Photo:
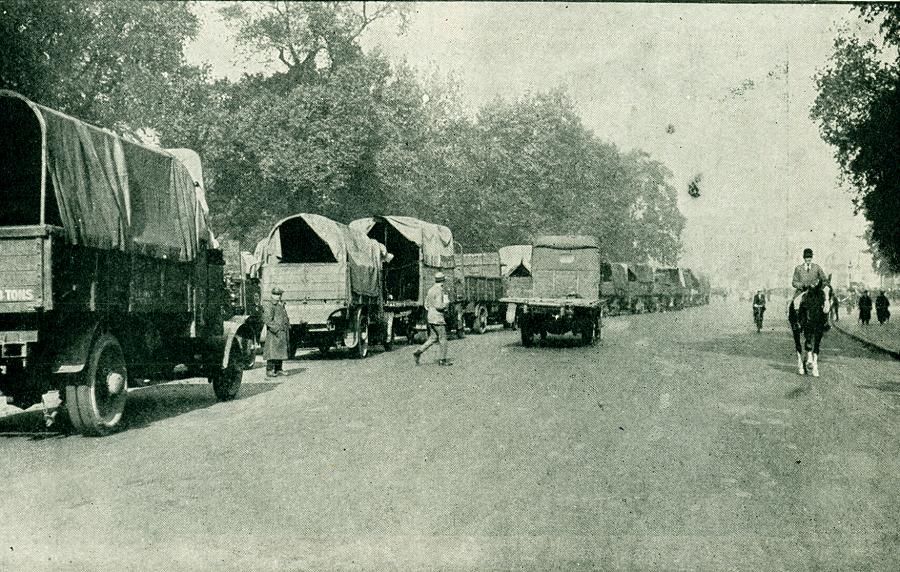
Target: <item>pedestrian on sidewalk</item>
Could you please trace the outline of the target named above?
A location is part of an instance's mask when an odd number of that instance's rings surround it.
[[[419,366],[421,356],[426,350],[436,343],[440,346],[440,354],[439,365],[446,366],[452,365],[448,358],[448,346],[446,324],[444,313],[449,304],[449,299],[443,288],[445,277],[443,273],[437,272],[435,276],[435,284],[428,290],[425,300],[425,308],[427,313],[428,331],[428,337],[424,344],[414,352],[415,363]]]
[[[862,325],[868,325],[871,318],[872,302],[867,290],[864,290],[858,302],[859,314],[859,320]]]
[[[883,324],[890,319],[890,313],[888,309],[890,303],[883,290],[875,300],[876,316],[878,320],[879,324]]]
[[[285,305],[282,299],[283,290],[276,286],[271,289],[272,298],[263,302],[263,320],[265,324],[266,332],[264,355],[266,362],[266,377],[274,377],[285,374],[282,369],[283,361],[290,358],[289,353],[289,338],[290,324]]]

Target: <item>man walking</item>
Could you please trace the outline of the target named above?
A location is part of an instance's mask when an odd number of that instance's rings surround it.
[[[883,290],[882,290],[876,298],[874,303],[876,311],[876,316],[880,325],[889,320],[890,314],[889,307],[890,303]]]
[[[414,352],[415,362],[419,366],[421,356],[426,350],[436,343],[440,345],[441,357],[438,363],[443,366],[453,365],[447,358],[448,350],[446,323],[444,316],[444,312],[449,304],[449,300],[443,288],[445,277],[443,273],[437,272],[435,276],[435,284],[428,290],[425,300],[425,308],[427,312],[428,329],[429,335],[424,344]]]
[[[282,369],[282,361],[289,358],[289,336],[290,324],[285,305],[282,299],[283,290],[277,286],[272,288],[272,299],[263,302],[263,319],[266,329],[266,336],[264,352],[264,357],[266,361],[266,377],[274,377],[285,374]]]

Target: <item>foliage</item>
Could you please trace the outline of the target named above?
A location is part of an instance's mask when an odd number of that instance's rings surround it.
[[[844,179],[855,192],[854,205],[871,224],[866,236],[870,244],[875,266],[883,271],[887,268],[900,272],[900,164],[896,161],[900,153],[900,60],[897,49],[900,45],[900,6],[879,4],[859,7],[861,16],[867,23],[880,22],[881,41],[864,40],[844,30],[836,40],[834,50],[826,68],[816,78],[819,93],[811,111],[811,116],[819,122],[823,139],[833,146]]]
[[[0,0],[0,51],[5,55],[0,61],[0,87],[16,90],[40,103],[59,109],[83,119],[110,126],[148,125],[147,109],[153,95],[160,102],[170,97],[166,88],[174,87],[184,67],[182,45],[197,33],[198,21],[185,2],[121,2],[113,0],[34,2],[27,0]]]

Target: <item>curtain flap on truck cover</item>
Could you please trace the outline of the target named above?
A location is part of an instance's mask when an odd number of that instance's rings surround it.
[[[300,214],[279,221],[266,241],[261,241],[263,252],[263,264],[277,263],[282,256],[282,248],[279,228],[286,221],[295,218],[301,218],[329,247],[339,265],[345,266],[349,275],[350,288],[353,293],[373,297],[382,296],[381,277],[383,256],[386,252],[381,244],[369,238],[360,231],[322,216],[313,214]],[[261,248],[258,244],[257,251]]]
[[[513,245],[499,248],[502,271],[504,276],[509,276],[517,269],[521,266],[530,274],[531,270],[532,245]]]
[[[70,242],[98,248],[135,251],[152,256],[178,259],[182,261],[192,260],[196,256],[200,237],[208,240],[211,235],[206,220],[199,206],[193,179],[185,167],[171,154],[126,141],[116,135],[42,106],[36,106],[41,110],[46,126],[48,166],[65,231]]]
[[[428,266],[440,268],[452,268],[454,263],[454,246],[452,233],[448,227],[405,216],[381,216],[376,218],[383,219],[407,239],[414,243],[421,249],[424,263]],[[349,226],[367,234],[375,224],[375,218],[365,218],[351,222]]]

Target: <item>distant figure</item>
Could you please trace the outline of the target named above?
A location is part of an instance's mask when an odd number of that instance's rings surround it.
[[[838,296],[832,296],[832,303],[830,311],[830,319],[834,322],[839,322],[839,308],[840,302]]]
[[[766,307],[766,296],[762,290],[757,290],[756,294],[754,295],[752,304],[753,308],[753,313],[758,333],[761,331],[763,322],[763,317]]]
[[[272,299],[263,302],[263,319],[266,329],[266,337],[264,347],[264,357],[266,361],[266,377],[274,377],[285,374],[282,369],[283,361],[290,358],[289,351],[289,336],[290,324],[285,305],[282,299],[283,290],[277,286],[272,288]]]
[[[868,325],[871,318],[872,302],[867,290],[864,290],[858,301],[859,315],[859,320],[862,325]]]
[[[890,319],[890,313],[888,309],[890,303],[885,294],[885,290],[881,292],[875,301],[876,314],[879,324],[883,324]]]

